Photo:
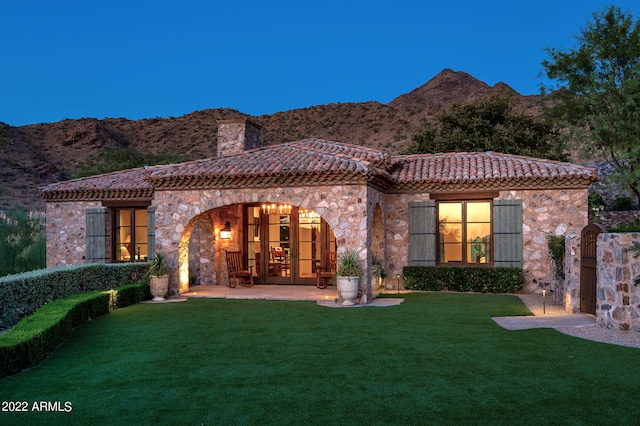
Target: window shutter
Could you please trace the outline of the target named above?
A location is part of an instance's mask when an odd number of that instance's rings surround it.
[[[86,216],[86,263],[107,263],[106,252],[106,242],[107,238],[106,231],[106,221],[107,209],[103,207],[99,208],[90,208],[85,210]]]
[[[147,231],[148,253],[148,259],[154,258],[156,253],[155,248],[155,216],[156,206],[151,206],[147,208]]]
[[[435,201],[430,200],[419,202],[410,202],[408,211],[409,221],[408,261],[410,266],[432,266],[436,264],[436,226]]]
[[[522,267],[523,254],[522,215],[522,200],[493,200],[493,210],[494,266],[501,267]]]

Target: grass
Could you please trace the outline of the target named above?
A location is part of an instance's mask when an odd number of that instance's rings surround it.
[[[329,309],[307,302],[207,299],[168,304],[142,304],[121,309],[77,328],[50,358],[28,371],[0,380],[1,401],[27,401],[30,407],[37,401],[71,402],[72,412],[0,413],[1,424],[346,424],[598,424],[608,421],[631,425],[639,418],[637,361],[640,350],[586,341],[543,329],[507,331],[493,323],[491,316],[529,314],[517,297],[485,294],[408,293],[400,306]]]

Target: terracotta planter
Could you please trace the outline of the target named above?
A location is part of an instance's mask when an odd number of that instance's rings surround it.
[[[165,301],[164,296],[168,293],[169,283],[169,275],[165,275],[161,276],[150,276],[150,291],[153,296],[153,301]]]
[[[359,290],[359,277],[345,277],[339,276],[336,278],[337,282],[338,296],[339,300],[342,300],[342,304],[346,306],[355,305]]]

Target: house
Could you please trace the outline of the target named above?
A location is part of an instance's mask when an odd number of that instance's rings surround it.
[[[373,257],[381,260],[388,275],[395,277],[405,265],[459,265],[514,266],[523,268],[526,291],[533,292],[549,282],[552,275],[546,236],[578,233],[588,222],[587,187],[597,180],[596,170],[573,164],[490,152],[392,156],[371,148],[317,139],[308,139],[267,147],[260,147],[260,127],[248,120],[231,120],[219,122],[218,157],[169,165],[139,168],[52,184],[41,189],[46,202],[48,266],[94,262],[118,262],[143,260],[157,251],[166,252],[172,266],[170,296],[185,293],[192,284],[226,284],[225,250],[240,250],[258,282],[266,284],[314,284],[316,265],[327,251],[356,248],[366,272],[362,290],[366,301],[372,294],[371,266]]]

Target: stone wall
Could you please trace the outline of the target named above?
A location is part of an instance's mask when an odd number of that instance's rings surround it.
[[[559,305],[563,305],[567,313],[575,313],[580,311],[580,283],[581,261],[581,232],[566,234],[565,239],[564,272],[565,276],[564,283],[558,283],[558,285],[554,290],[553,298],[555,303]]]
[[[636,220],[640,220],[640,210],[631,210],[629,211],[607,211],[599,212],[596,221],[601,224],[606,228],[611,228],[618,227],[626,223],[632,223]]]
[[[315,211],[327,222],[334,234],[339,248],[356,248],[366,273],[361,282],[370,283],[371,275],[369,266],[371,238],[368,227],[376,204],[382,202],[382,194],[363,185],[337,185],[287,188],[157,191],[153,204],[156,208],[156,250],[167,254],[172,268],[170,294],[174,296],[188,290],[189,241],[196,224],[202,222],[205,214],[211,218],[213,233],[211,237],[215,244],[214,258],[207,261],[215,263],[215,277],[226,277],[226,269],[223,254],[227,247],[238,249],[243,236],[239,233],[242,228],[241,205],[249,203],[276,203],[293,205]],[[219,240],[219,231],[224,225],[224,221],[230,221],[233,235],[232,240]],[[371,288],[368,283],[363,290],[364,296],[367,300],[371,297]]]
[[[521,199],[523,203],[523,272],[525,280],[524,291],[529,293],[540,292],[544,289],[554,290],[552,265],[549,255],[547,236],[552,234],[556,236],[579,233],[588,223],[588,189],[561,189],[559,190],[534,190],[500,191],[500,199]]]
[[[640,279],[640,250],[634,248],[634,244],[640,245],[640,233],[603,233],[598,236],[597,249],[597,306],[596,310],[597,324],[603,327],[640,332],[640,286],[636,286],[636,281]]]
[[[524,292],[540,292],[544,289],[552,289],[552,270],[547,241],[547,235],[565,235],[569,233],[579,233],[588,222],[587,189],[564,189],[560,190],[535,190],[501,191],[498,199],[521,199],[523,204],[523,270],[525,281]],[[386,235],[385,241],[388,272],[392,284],[397,274],[402,274],[402,267],[408,264],[408,203],[412,201],[423,201],[429,199],[429,194],[388,194],[387,199],[387,209],[385,213]]]
[[[101,202],[50,202],[46,203],[46,251],[47,267],[51,267],[85,263],[86,259],[86,209],[101,207]]]

